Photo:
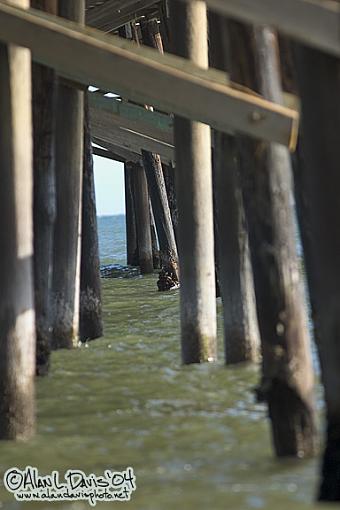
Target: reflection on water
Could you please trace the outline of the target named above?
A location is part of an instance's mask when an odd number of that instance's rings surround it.
[[[115,505],[135,510],[172,510],[177,508],[186,510],[259,509],[264,508],[281,510],[310,508],[316,485],[317,462],[313,460],[294,462],[278,462],[272,454],[268,424],[264,406],[254,403],[252,390],[258,379],[258,366],[224,367],[222,350],[221,305],[218,299],[220,352],[220,362],[216,364],[184,367],[180,365],[178,291],[160,294],[156,290],[156,275],[142,278],[103,280],[105,337],[73,351],[54,352],[50,377],[38,380],[38,435],[26,444],[0,443],[0,468],[1,474],[10,466],[24,467],[28,464],[37,466],[42,474],[58,469],[63,473],[69,468],[79,468],[86,472],[102,473],[104,469],[123,469],[129,465],[135,469],[137,488],[130,503]],[[9,509],[58,508],[81,510],[89,508],[88,504],[78,502],[65,504],[43,503],[18,503],[0,487],[1,508]],[[98,504],[99,508],[111,508],[116,504]]]

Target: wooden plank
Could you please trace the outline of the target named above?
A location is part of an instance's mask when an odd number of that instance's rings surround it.
[[[118,156],[117,161],[124,160],[121,162],[131,161],[135,162],[140,161],[141,155],[135,152],[130,151],[127,149],[118,146],[113,143],[108,142],[107,140],[103,140],[98,137],[92,136],[93,143],[99,145],[108,151],[110,151],[114,156]]]
[[[126,161],[122,157],[117,154],[115,154],[109,150],[94,146],[92,148],[93,155],[116,161],[123,163]]]
[[[240,90],[236,90],[227,85],[225,74],[214,70],[201,69],[182,58],[171,55],[161,55],[154,49],[136,46],[133,42],[113,36],[108,36],[93,29],[80,27],[76,24],[31,9],[27,11],[0,3],[0,38],[5,41],[15,43],[30,48],[35,59],[41,63],[56,68],[60,74],[80,83],[91,84],[105,89],[112,90],[134,101],[144,104],[150,104],[163,110],[208,124],[219,130],[229,132],[233,130],[242,132],[254,137],[276,142],[294,148],[296,144],[298,113]]]
[[[168,144],[173,144],[173,140],[172,117],[157,112],[153,112],[142,107],[121,101],[102,96],[96,93],[89,94],[89,99],[91,114],[99,118],[101,112],[103,113],[108,122],[112,122],[112,124],[118,126],[138,132],[146,136],[157,139]]]
[[[207,6],[223,15],[236,18],[248,23],[272,25],[284,33],[308,45],[339,56],[340,52],[340,4],[333,0],[320,1],[314,0],[207,0]]]
[[[174,156],[174,149],[172,144],[165,143],[151,137],[144,135],[132,130],[120,126],[112,121],[112,116],[110,113],[101,111],[96,109],[91,109],[91,127],[95,136],[113,143],[122,147],[139,153],[142,149],[157,153],[166,158],[167,161],[172,160]]]

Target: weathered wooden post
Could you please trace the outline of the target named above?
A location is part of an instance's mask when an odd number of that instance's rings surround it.
[[[142,152],[143,164],[147,178],[149,191],[152,204],[157,231],[160,248],[160,253],[161,265],[164,269],[172,274],[174,280],[178,280],[179,276],[178,271],[178,260],[177,247],[171,218],[171,214],[168,201],[160,156],[143,150]]]
[[[175,169],[171,162],[168,164],[162,164],[164,177],[167,193],[168,200],[171,216],[174,232],[177,241],[178,216],[177,203],[176,193],[175,176]]]
[[[31,88],[31,62],[29,50],[12,45],[0,44],[0,110],[1,114],[0,149],[0,276],[1,287],[0,308],[0,439],[25,439],[31,437],[35,428],[35,410],[34,387],[35,365],[35,326],[33,274],[33,201]],[[24,8],[29,8],[29,0],[13,0],[9,2]]]
[[[216,311],[213,219],[211,147],[210,127],[197,122],[193,122],[176,116],[174,122],[175,157],[176,161],[176,182],[178,213],[178,240],[181,282],[181,326],[182,354],[184,363],[211,361],[216,360]],[[170,5],[171,34],[174,52],[189,59],[194,63],[204,68],[208,66],[207,14],[205,1],[196,0],[188,4],[177,0],[173,0]]]
[[[153,261],[153,265],[154,269],[158,269],[160,268],[160,264],[159,247],[156,230],[155,220],[151,203],[151,200],[149,200],[150,218],[151,235],[152,247]]]
[[[216,206],[215,211],[216,234],[218,252],[219,284],[223,304],[225,359],[227,364],[232,364],[249,361],[255,361],[259,358],[260,340],[258,325],[252,268],[250,258],[248,238],[248,229],[246,223],[241,189],[239,178],[239,160],[234,136],[219,132],[214,132],[214,177]],[[226,71],[227,54],[225,54],[227,31],[227,20],[221,16],[210,13],[210,33],[215,37],[210,43],[210,49],[213,67]]]
[[[296,183],[302,202],[301,212],[303,216],[301,225],[308,280],[313,310],[313,318],[316,328],[316,335],[321,365],[322,379],[324,387],[327,415],[327,429],[319,499],[325,501],[340,501],[340,352],[339,348],[340,320],[340,268],[339,264],[340,248],[340,212],[339,208],[340,178],[339,170],[340,148],[338,137],[340,126],[340,99],[339,95],[340,75],[340,61],[332,56],[324,54],[316,50],[299,46],[296,50],[296,68],[302,111],[302,146],[303,164],[298,168],[299,178]]]
[[[125,210],[126,232],[126,242],[127,264],[131,266],[138,266],[139,264],[138,247],[135,208],[134,185],[134,176],[133,172],[134,168],[125,161],[124,166],[125,199]]]
[[[53,295],[53,307],[54,323],[52,344],[54,348],[70,348],[77,345],[79,330],[80,257],[81,198],[82,184],[84,92],[61,81],[58,88],[56,146],[56,177],[57,211],[54,242]],[[59,0],[59,15],[68,19],[84,24],[85,16],[85,0]]]
[[[35,305],[37,345],[36,344],[37,375],[43,375],[48,373],[51,344],[52,318],[50,313],[53,258],[53,241],[56,210],[55,199],[55,162],[56,78],[54,70],[32,62],[32,80],[34,144],[33,150],[34,188],[34,270]],[[32,0],[31,6],[53,14],[57,14],[57,0]]]
[[[271,421],[274,446],[278,456],[294,456],[299,457],[312,454],[315,450],[315,419],[313,389],[313,373],[307,324],[307,315],[296,249],[290,161],[288,151],[281,146],[252,140],[238,136],[242,187],[249,230],[250,247],[254,276],[258,317],[262,343],[263,365],[262,382],[258,390],[258,396],[267,402]],[[229,27],[231,55],[230,62],[231,77],[234,81],[264,94],[268,99],[282,102],[278,56],[274,35],[269,28],[261,28],[255,31],[237,22],[230,22]]]
[[[128,167],[131,168],[134,175],[134,185],[135,207],[137,231],[138,243],[139,264],[141,273],[146,274],[153,272],[153,260],[152,245],[151,232],[148,187],[144,169],[140,163],[127,162]]]
[[[160,248],[161,265],[165,271],[172,275],[173,281],[178,281],[179,277],[178,270],[178,260],[177,247],[165,183],[160,156],[143,150],[142,153],[143,163],[146,174],[155,220]],[[159,52],[163,52],[162,40],[159,31],[159,27],[156,20],[146,20],[141,23],[142,41],[144,45],[156,48]]]
[[[100,270],[98,238],[96,206],[94,179],[93,160],[89,114],[88,99],[86,94],[85,99],[84,132],[83,171],[82,206],[82,226],[81,249],[80,292],[80,316],[79,335],[81,341],[92,340],[101,337],[103,333],[101,293]]]

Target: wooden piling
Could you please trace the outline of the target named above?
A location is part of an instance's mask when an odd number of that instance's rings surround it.
[[[82,220],[80,285],[80,312],[79,337],[82,342],[99,338],[103,333],[100,270],[97,220],[92,147],[90,122],[89,119],[88,92],[85,97],[84,128],[83,174],[82,193]]]
[[[223,304],[225,360],[228,364],[259,360],[260,340],[256,309],[253,275],[249,251],[248,230],[246,222],[239,173],[239,160],[234,136],[225,133],[214,131],[214,161],[215,221],[217,253],[218,264],[219,286]],[[227,35],[227,20],[219,15],[210,13],[210,46],[211,63],[213,67],[226,71],[227,59],[226,51]]]
[[[177,200],[176,195],[175,173],[175,169],[172,163],[166,164],[163,163],[162,165],[168,200],[171,216],[175,236],[176,242],[177,240],[178,218]]]
[[[82,185],[84,93],[71,85],[59,83],[58,90],[57,114],[56,149],[56,177],[57,211],[54,242],[53,295],[53,307],[54,323],[52,344],[54,348],[71,348],[78,344],[79,325],[80,260],[81,196]],[[85,17],[85,0],[59,0],[59,15],[66,18],[83,24]]]
[[[31,90],[31,60],[29,50],[12,45],[0,44],[0,110],[1,114],[0,147],[0,276],[1,287],[0,308],[0,439],[27,439],[33,435],[35,427],[35,403],[34,392],[35,360],[35,327],[33,269],[33,196]],[[9,3],[25,8],[29,8],[29,0],[13,0]]]
[[[178,281],[179,277],[178,266],[178,258],[176,242],[167,193],[160,156],[143,150],[142,153],[143,163],[147,178],[150,196],[154,213],[155,220],[160,248],[160,253],[161,265],[164,271],[172,275],[173,281]],[[144,20],[141,24],[142,43],[148,46],[155,48],[161,53],[163,52],[162,40],[156,20]]]
[[[238,159],[234,140],[232,136],[219,132],[215,132],[215,164],[216,186],[216,226],[218,231],[219,269],[219,283],[223,306],[225,359],[227,364],[232,364],[250,361],[259,360],[260,340],[256,309],[253,275],[249,250],[248,229],[245,219],[244,209],[239,177]]]
[[[154,216],[151,203],[151,199],[149,202],[150,214],[151,237],[152,245],[153,261],[153,265],[154,269],[160,269],[160,264],[159,247],[156,230],[156,228]]]
[[[267,401],[275,449],[278,456],[293,456],[300,457],[313,454],[315,450],[315,420],[313,390],[313,378],[306,309],[296,249],[296,238],[294,220],[290,161],[288,152],[284,147],[251,140],[238,136],[242,188],[249,230],[250,247],[254,276],[258,317],[262,344],[263,364],[263,376],[258,392],[258,398]],[[229,27],[231,55],[230,62],[231,80],[263,93],[267,97],[282,102],[277,48],[273,32],[268,28],[253,30],[236,22],[230,22]]]
[[[174,123],[175,156],[176,162],[176,184],[178,211],[178,240],[181,282],[181,334],[183,363],[189,363],[216,360],[216,314],[213,215],[211,152],[210,127],[175,116]],[[205,2],[197,0],[187,4],[174,0],[170,4],[171,35],[174,53],[189,59],[194,63],[204,68],[208,67],[207,15]]]
[[[53,320],[50,313],[53,258],[53,247],[54,225],[56,213],[55,178],[56,87],[56,78],[54,70],[32,62],[32,93],[34,137],[33,154],[34,184],[34,274],[35,305],[37,342],[36,347],[36,369],[38,375],[44,375],[48,372],[51,346],[51,333]],[[49,13],[57,14],[57,0],[31,0],[31,6]]]
[[[134,185],[135,207],[138,245],[139,265],[141,273],[146,274],[153,272],[153,260],[152,245],[150,220],[149,199],[148,187],[144,169],[140,163],[136,163],[128,162],[127,164],[134,174]]]
[[[125,199],[125,211],[126,233],[126,242],[127,264],[131,266],[139,266],[138,246],[137,237],[137,232],[135,208],[134,185],[134,176],[133,172],[134,168],[125,161],[124,168]]]
[[[339,265],[340,247],[339,231],[340,227],[339,195],[340,191],[340,176],[339,172],[340,148],[338,137],[340,126],[340,101],[339,92],[340,60],[310,48],[299,46],[296,50],[296,71],[302,111],[302,137],[301,141],[303,162],[298,168],[298,178],[295,183],[301,202],[302,220],[300,224],[305,253],[308,284],[310,291],[313,316],[319,353],[326,405],[327,425],[319,497],[323,501],[340,501],[340,352],[339,348],[340,334],[340,269]]]
[[[143,150],[142,153],[143,165],[145,170],[148,183],[148,187],[152,204],[160,248],[160,253],[161,265],[167,272],[171,273],[174,280],[179,280],[177,247],[172,223],[170,210],[168,201],[160,156]]]

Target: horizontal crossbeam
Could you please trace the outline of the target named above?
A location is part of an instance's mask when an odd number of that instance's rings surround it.
[[[150,104],[164,111],[206,123],[221,131],[239,131],[254,137],[294,147],[296,142],[298,117],[296,112],[240,90],[236,90],[227,84],[224,73],[214,70],[203,70],[193,65],[185,59],[171,55],[160,55],[157,50],[137,46],[131,42],[118,37],[105,35],[94,29],[84,28],[74,23],[32,9],[25,10],[0,2],[0,40],[30,48],[35,60],[56,69],[61,75],[83,84],[91,84],[117,93],[141,104]]]
[[[142,149],[151,152],[159,154],[165,161],[171,161],[174,157],[174,148],[172,144],[165,143],[130,129],[123,128],[113,122],[110,114],[91,108],[90,113],[91,129],[94,137],[104,140],[132,152],[140,154]]]
[[[118,146],[113,143],[108,142],[107,140],[103,140],[92,135],[93,142],[108,151],[114,156],[114,160],[120,162],[124,162],[128,161],[137,162],[141,160],[141,154],[136,153],[123,148]],[[93,153],[96,155],[101,155],[97,154]]]

